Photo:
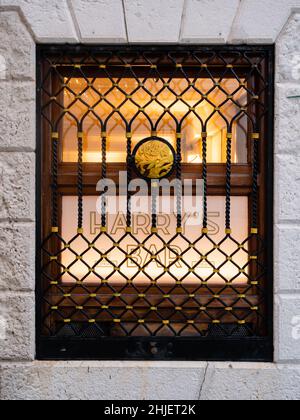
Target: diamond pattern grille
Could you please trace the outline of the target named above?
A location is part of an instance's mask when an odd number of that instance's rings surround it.
[[[42,82],[40,88],[42,98],[43,142],[51,154],[49,191],[52,197],[49,218],[44,224],[42,243],[42,286],[43,336],[74,337],[154,336],[245,337],[265,335],[266,293],[265,287],[267,268],[265,262],[265,243],[260,224],[261,218],[259,179],[261,144],[264,140],[264,125],[268,110],[265,104],[268,85],[267,74],[267,58],[264,51],[243,50],[229,53],[220,49],[202,48],[185,50],[149,49],[92,49],[66,51],[62,48],[60,54],[45,49],[42,59]],[[181,179],[183,170],[182,161],[182,130],[190,113],[196,117],[201,127],[200,137],[202,154],[201,175],[204,181],[204,202],[203,227],[197,239],[192,241],[184,232],[180,204],[181,192],[177,191],[178,223],[171,239],[166,240],[158,228],[156,209],[153,203],[151,234],[141,241],[133,234],[129,195],[128,197],[127,228],[118,240],[107,230],[107,216],[103,208],[100,233],[91,241],[83,228],[84,213],[83,205],[86,188],[85,176],[90,171],[84,162],[85,132],[85,120],[91,115],[97,122],[100,130],[99,143],[102,159],[99,163],[99,177],[106,178],[108,169],[107,158],[108,125],[113,116],[118,115],[124,124],[124,147],[127,153],[126,164],[129,181],[133,176],[132,159],[134,124],[141,118],[148,122],[151,136],[156,136],[162,121],[167,114],[174,122],[175,129],[176,163],[175,178]],[[232,228],[232,144],[234,123],[242,116],[247,117],[251,179],[249,235],[240,242]],[[209,179],[210,167],[207,157],[209,123],[216,113],[222,118],[226,126],[226,156],[224,164],[225,182],[224,195],[226,201],[224,235],[218,242],[211,236],[208,221]],[[61,198],[63,194],[59,180],[61,168],[62,138],[61,127],[65,118],[73,120],[77,133],[76,189],[78,200],[78,216],[77,233],[68,241],[61,235]],[[107,90],[101,89],[97,81],[102,78],[110,81]],[[161,255],[167,248],[173,258],[168,262],[162,260]],[[234,80],[235,90],[227,91],[224,80]],[[180,79],[183,88],[180,94],[174,87],[174,79]],[[187,109],[180,119],[176,107],[179,103]],[[209,112],[205,118],[200,111],[204,102]],[[148,247],[152,240],[159,245],[154,252]],[[104,262],[109,268],[103,273],[97,267]],[[66,252],[72,256],[70,264],[64,265]],[[134,245],[129,252],[124,245],[129,239]],[[142,252],[145,257],[141,263],[136,257],[136,252]],[[167,90],[170,102],[166,105],[162,98]],[[235,114],[228,113],[228,104],[234,104]],[[156,106],[155,116],[148,112],[152,103]],[[179,240],[184,245],[180,253],[175,250]],[[205,277],[199,269],[204,262],[207,268]],[[78,78],[83,88],[77,89],[73,82]],[[124,268],[129,260],[131,268],[130,275]],[[129,91],[125,83],[129,78],[133,89]],[[87,257],[90,252],[94,254],[93,265]],[[174,269],[177,263],[182,267],[180,274]],[[224,274],[229,265],[233,275]],[[118,255],[117,262],[112,256],[117,249]],[[81,276],[74,268],[81,265]],[[185,100],[187,95],[193,98],[193,102]],[[62,95],[68,96],[67,107]],[[81,240],[80,253],[77,244]],[[81,112],[75,111],[78,104]],[[203,79],[206,87],[203,91]]]

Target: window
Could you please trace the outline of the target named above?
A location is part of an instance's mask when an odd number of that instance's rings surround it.
[[[44,46],[38,48],[38,70],[40,181],[37,271],[38,287],[38,357],[48,359],[139,359],[272,360],[272,187],[273,47],[110,47]],[[149,193],[138,196],[126,188],[136,180],[149,188]],[[202,180],[200,204],[187,206],[184,198],[196,195],[198,178]],[[170,181],[169,197],[170,209],[164,213],[162,192],[165,181]],[[139,201],[147,210],[132,211]],[[109,207],[111,198],[115,197],[113,210]]]

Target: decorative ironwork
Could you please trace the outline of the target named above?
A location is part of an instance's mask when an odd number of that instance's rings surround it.
[[[161,48],[112,48],[44,47],[39,49],[41,66],[40,94],[41,98],[43,163],[51,150],[51,164],[44,163],[43,189],[52,194],[51,210],[47,207],[49,195],[44,200],[42,240],[41,262],[41,335],[46,339],[76,338],[81,340],[89,338],[148,337],[152,340],[165,337],[180,339],[186,337],[203,340],[208,338],[237,339],[270,337],[268,326],[267,284],[272,281],[267,263],[265,212],[261,199],[266,187],[259,175],[265,172],[266,129],[270,116],[270,64],[272,56],[270,48],[258,47],[232,48],[221,47]],[[122,121],[123,147],[126,151],[126,167],[129,181],[135,176],[134,168],[141,177],[152,179],[173,176],[180,181],[189,164],[182,161],[183,133],[185,124],[190,115],[196,118],[200,128],[198,139],[201,149],[201,161],[193,169],[200,172],[204,182],[203,225],[195,238],[187,235],[181,203],[181,187],[176,190],[177,217],[171,237],[166,237],[159,225],[155,197],[152,202],[151,226],[148,234],[140,239],[135,232],[131,212],[131,195],[127,196],[127,215],[123,233],[119,236],[111,232],[103,199],[100,225],[96,227],[97,234],[91,238],[85,227],[85,197],[91,195],[89,177],[96,165],[84,161],[87,145],[85,123],[89,117],[99,129],[99,149],[101,156],[98,166],[99,177],[106,178],[112,169],[108,162],[109,124],[115,116]],[[242,195],[249,197],[249,219],[248,234],[241,238],[233,226],[232,214],[233,196],[239,195],[239,186],[245,171],[235,183],[236,166],[233,162],[233,141],[237,141],[236,124],[242,117],[246,118],[248,161],[243,166],[252,179]],[[216,116],[225,123],[226,158],[220,165],[219,178],[225,181],[213,186],[210,177],[215,167],[208,162],[210,123]],[[72,238],[64,238],[62,222],[62,196],[77,195],[77,229]],[[223,237],[213,237],[209,217],[209,199],[215,195],[223,196],[225,201]],[[72,121],[77,137],[77,165],[61,162],[65,119]],[[135,145],[135,124],[142,120],[148,124],[150,136]],[[160,134],[160,124],[166,116],[173,122],[174,132],[170,141]],[[167,91],[173,100],[166,106],[161,98]],[[139,101],[139,91],[148,98],[145,104]],[[118,93],[119,103],[112,101],[112,92]],[[232,81],[233,90],[226,90],[227,80]],[[156,115],[149,113],[153,103],[157,108]],[[174,85],[175,79],[183,83],[179,90]],[[99,81],[105,80],[109,82],[107,87],[102,87]],[[180,114],[175,109],[180,105],[185,111]],[[205,116],[201,110],[204,105],[209,108]],[[193,102],[185,100],[188,94],[193,95]],[[76,88],[74,79],[80,80],[80,87]],[[232,105],[234,111],[231,115],[227,108]],[[74,178],[76,174],[77,184],[74,191]],[[169,258],[162,257],[166,250]],[[131,81],[126,88],[126,79]]]
[[[135,164],[136,171],[140,176],[149,179],[162,179],[170,176],[173,171],[175,163],[175,152],[171,144],[165,140],[157,137],[153,137],[144,140],[137,144],[137,145],[133,152],[134,166]]]

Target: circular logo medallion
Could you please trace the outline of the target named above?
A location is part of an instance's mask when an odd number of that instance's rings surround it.
[[[170,176],[173,171],[175,163],[175,151],[171,144],[164,139],[157,137],[151,137],[145,139],[138,143],[133,152],[134,165],[137,172],[140,176],[146,179],[161,179]]]

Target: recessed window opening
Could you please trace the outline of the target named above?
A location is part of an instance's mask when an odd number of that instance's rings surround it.
[[[143,359],[272,360],[272,269],[272,167],[273,47],[267,47],[100,47],[46,47],[38,49],[39,73],[39,105],[41,162],[40,219],[39,234],[41,245],[37,263],[38,275],[38,350],[40,358]],[[136,182],[147,187],[146,193],[138,195],[127,188]],[[167,212],[162,210],[167,199],[162,189],[170,184]]]

